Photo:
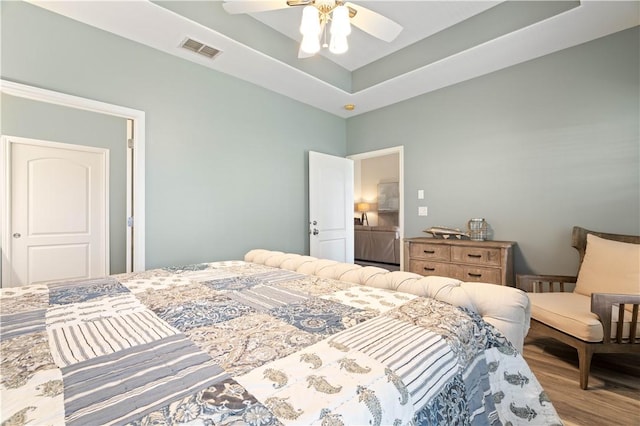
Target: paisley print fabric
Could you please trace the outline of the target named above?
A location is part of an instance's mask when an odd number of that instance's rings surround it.
[[[206,352],[220,365],[234,376],[245,373],[257,367],[295,352],[318,341],[322,337],[305,332],[265,314],[252,314],[220,323],[207,327],[199,327],[186,332],[190,339]]]
[[[190,329],[207,326],[218,322],[222,322],[251,313],[253,309],[245,305],[239,304],[229,299],[216,301],[210,300],[196,300],[183,303],[184,304],[167,306],[163,308],[156,309],[155,312],[158,316],[172,326],[182,331],[186,331]]]
[[[49,291],[47,287],[42,285],[38,286],[28,286],[5,289],[3,291],[2,303],[0,305],[0,315],[12,313],[27,312],[40,309],[46,309],[49,304]]]
[[[120,282],[113,278],[108,277],[103,279],[97,279],[80,282],[74,282],[49,285],[49,305],[56,305],[78,303],[107,296],[112,296],[119,293],[129,292]]]
[[[0,390],[9,389],[15,389],[21,387],[39,371],[55,368],[55,364],[49,348],[48,339],[45,332],[37,332],[11,338],[0,342],[0,347],[2,355],[2,360],[0,364],[2,372],[0,383],[1,387]]]
[[[252,426],[275,426],[281,424],[273,414],[263,405],[259,402],[241,386],[231,379],[229,379],[219,384],[211,386],[195,394],[173,402],[129,424],[131,426],[142,426],[161,425],[184,424],[195,421],[200,424],[211,425],[233,425],[244,424]]]
[[[0,290],[0,399],[2,424],[32,424],[73,425],[96,424],[161,425],[439,425],[562,424],[551,403],[522,357],[504,337],[475,313],[428,298],[323,278],[240,261],[227,261],[178,266],[76,282],[67,282]]]

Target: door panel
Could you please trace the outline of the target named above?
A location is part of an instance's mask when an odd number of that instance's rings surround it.
[[[17,286],[52,281],[100,277],[108,274],[108,176],[108,150],[96,148],[17,138],[9,138],[10,174],[9,190],[11,219],[9,223],[9,259],[11,267],[11,286]]]
[[[29,195],[28,204],[28,227],[30,235],[75,234],[88,232],[89,216],[90,210],[89,199],[90,171],[89,167],[65,159],[53,158],[33,159],[28,162],[27,182]],[[50,182],[55,182],[55,185],[63,190],[51,190]]]
[[[34,283],[85,278],[91,276],[89,257],[90,259],[89,244],[77,244],[55,245],[51,244],[46,246],[33,246],[28,248],[28,275],[30,283]],[[69,262],[68,259],[73,259],[73,262]]]
[[[315,152],[309,152],[309,168],[310,254],[315,257],[335,260],[342,262],[352,263],[354,259],[353,193],[353,161],[348,159]]]

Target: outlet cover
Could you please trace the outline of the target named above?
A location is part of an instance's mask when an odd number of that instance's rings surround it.
[[[418,215],[421,216],[427,216],[428,214],[428,210],[427,206],[422,206],[418,207]]]
[[[424,199],[424,190],[420,189],[419,191],[418,189],[418,199]]]

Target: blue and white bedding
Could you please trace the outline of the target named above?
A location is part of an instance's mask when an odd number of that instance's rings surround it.
[[[204,264],[112,276],[101,279],[4,289],[0,290],[0,337],[1,353],[0,408],[3,425],[101,425],[108,424],[157,425],[454,425],[562,424],[559,417],[523,358],[497,330],[473,313],[433,299],[311,276],[261,265],[236,261]]]

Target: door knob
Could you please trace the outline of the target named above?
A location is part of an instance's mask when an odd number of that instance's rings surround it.
[[[316,228],[314,228],[313,231],[313,235],[317,235],[319,234],[319,230]]]
[[[21,237],[21,234],[16,232],[16,233],[13,234],[13,237],[16,238],[16,239]]]

